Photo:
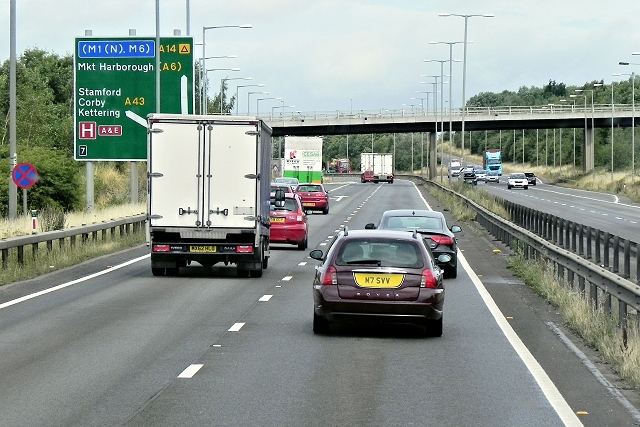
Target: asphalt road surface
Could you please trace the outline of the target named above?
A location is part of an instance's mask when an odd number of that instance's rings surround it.
[[[0,289],[0,419],[3,426],[423,426],[563,426],[637,426],[632,405],[638,406],[637,393],[624,387],[587,347],[567,331],[552,307],[541,301],[505,267],[509,251],[475,224],[460,224],[461,263],[457,279],[447,279],[443,337],[423,338],[415,327],[391,325],[376,327],[353,325],[338,326],[330,336],[313,335],[311,282],[317,262],[307,257],[310,249],[323,248],[340,227],[360,228],[379,219],[384,209],[442,207],[408,181],[398,180],[393,184],[361,184],[355,180],[328,184],[332,205],[329,215],[310,215],[309,250],[299,251],[295,246],[273,246],[269,266],[261,279],[238,279],[233,267],[215,266],[209,270],[195,265],[182,269],[178,277],[152,277],[145,246],[102,258],[36,279]],[[593,359],[600,379],[576,355],[576,349]],[[575,343],[574,350],[561,340],[565,335]],[[622,400],[611,388],[623,393]]]

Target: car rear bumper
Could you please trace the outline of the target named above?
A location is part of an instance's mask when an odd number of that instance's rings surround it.
[[[314,313],[330,321],[353,320],[357,321],[370,320],[385,320],[403,323],[421,323],[425,320],[437,320],[443,317],[444,289],[434,289],[422,288],[416,301],[393,301],[393,289],[362,289],[371,293],[371,299],[343,299],[338,296],[337,286],[315,285],[313,290],[314,300]]]
[[[304,226],[291,226],[277,227],[272,226],[270,232],[270,242],[275,243],[282,243],[297,244],[305,240],[306,234],[306,230]]]

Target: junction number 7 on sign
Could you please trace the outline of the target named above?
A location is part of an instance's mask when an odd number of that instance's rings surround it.
[[[160,51],[160,112],[192,114],[194,106],[194,61],[192,37],[160,37],[161,44],[157,50],[154,37],[91,38],[76,38],[75,45],[74,81],[75,123],[74,135],[75,143],[74,158],[80,161],[143,161],[147,159],[147,138],[146,115],[156,112],[155,93],[156,65],[155,54]]]

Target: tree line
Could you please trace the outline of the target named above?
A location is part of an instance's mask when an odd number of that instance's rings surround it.
[[[85,206],[84,165],[74,160],[73,119],[74,104],[73,93],[73,55],[57,55],[34,47],[25,51],[17,60],[17,143],[18,163],[26,162],[36,165],[39,175],[39,182],[29,190],[29,209],[55,208],[67,212],[81,209]],[[355,170],[359,170],[360,152],[385,152],[395,152],[396,171],[418,170],[428,164],[428,134],[414,133],[410,134],[374,134],[324,137],[323,161],[328,162],[333,158],[349,158]],[[524,161],[535,164],[544,158],[548,164],[571,164],[574,160],[571,130],[564,129],[563,138],[567,143],[561,153],[556,149],[537,146],[535,142],[541,135],[534,130],[521,131],[513,135],[511,131],[474,132],[465,138],[465,147],[478,155],[486,148],[502,148],[505,160],[523,161],[522,138],[524,138]],[[540,87],[521,87],[515,92],[506,90],[500,93],[482,92],[470,98],[466,104],[470,107],[527,106],[557,104],[579,88],[593,88],[593,81],[580,86],[569,86],[552,80]],[[9,142],[9,60],[0,65],[0,111],[2,119],[0,146],[0,170],[7,179],[0,179],[0,216],[6,216],[8,208],[8,185],[10,177]],[[614,170],[630,167],[631,129],[615,128]],[[611,129],[595,129],[595,167],[611,168]],[[236,100],[234,96],[229,96],[225,81],[223,92],[206,98],[208,111],[232,114]],[[615,84],[614,103],[630,104],[632,89],[630,80]],[[611,104],[611,86],[594,87],[594,104]],[[196,61],[194,87],[199,88],[201,83],[199,65]],[[200,91],[196,89],[195,99],[196,113],[200,113]],[[454,144],[459,149],[461,145],[461,134],[454,133]],[[581,164],[581,144],[577,144],[576,163]],[[439,142],[448,142],[449,132],[444,132]],[[108,189],[109,182],[97,182],[98,187]],[[578,140],[582,139],[582,132],[578,129]],[[116,168],[123,169],[116,161]],[[544,130],[548,138],[550,130]]]

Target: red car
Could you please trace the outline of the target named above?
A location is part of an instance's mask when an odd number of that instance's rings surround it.
[[[374,174],[373,170],[366,170],[361,173],[361,183],[369,182],[373,182],[375,178],[375,174]]]
[[[296,195],[300,197],[304,211],[306,212],[313,211],[322,211],[323,214],[329,214],[329,200],[328,191],[325,190],[322,184],[306,183],[302,184],[299,184],[295,191]]]
[[[290,193],[285,193],[283,206],[280,207],[276,206],[275,198],[271,197],[270,218],[270,242],[275,243],[292,244],[297,245],[300,250],[306,249],[308,244],[308,225],[307,216],[302,207],[300,200],[297,195]]]

